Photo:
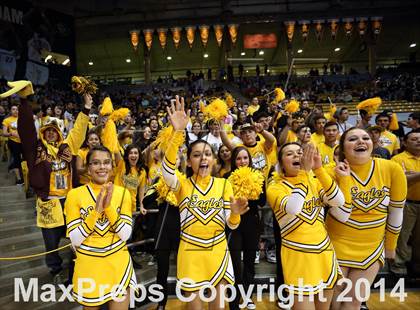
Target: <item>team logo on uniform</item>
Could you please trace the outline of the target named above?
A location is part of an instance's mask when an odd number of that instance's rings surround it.
[[[377,189],[374,187],[368,190],[361,190],[356,186],[351,187],[351,192],[353,199],[353,205],[357,208],[365,212],[381,206],[386,207],[389,202],[389,190],[386,186],[381,189]]]

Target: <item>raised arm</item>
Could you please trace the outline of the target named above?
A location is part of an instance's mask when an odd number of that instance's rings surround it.
[[[173,101],[170,107],[167,108],[169,119],[174,129],[174,131],[172,135],[170,144],[165,153],[164,159],[162,163],[162,174],[166,184],[169,186],[172,191],[178,191],[179,187],[179,182],[177,177],[175,173],[176,165],[177,153],[180,147],[184,141],[184,137],[185,129],[188,123],[189,117],[190,112],[186,113],[184,109],[184,98],[180,98],[176,95],[175,106]]]
[[[221,127],[220,133],[221,139],[224,145],[231,151],[235,148],[235,144],[230,140],[224,129],[223,123],[221,121],[220,124],[220,129]]]

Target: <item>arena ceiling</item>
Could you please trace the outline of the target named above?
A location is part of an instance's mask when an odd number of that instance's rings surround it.
[[[383,16],[383,27],[377,42],[378,59],[385,63],[408,60],[409,54],[414,51],[408,47],[412,41],[420,45],[420,26],[417,15],[420,10],[420,1],[414,0],[397,1],[393,0],[368,1],[352,0],[332,0],[328,1],[308,0],[259,0],[221,0],[217,1],[167,0],[122,1],[114,0],[75,1],[33,0],[34,5],[53,9],[75,16],[77,64],[78,72],[85,74],[116,76],[141,76],[144,69],[143,64],[142,44],[137,52],[133,51],[129,38],[129,30],[136,29],[181,26],[222,23],[239,23],[238,43],[234,48],[229,49],[228,56],[240,58],[243,51],[242,36],[247,33],[261,33],[274,32],[278,36],[278,48],[266,50],[260,65],[266,63],[285,68],[286,60],[286,42],[283,22],[287,20],[342,18],[346,17]],[[207,49],[202,48],[198,32],[192,50],[188,46],[184,33],[178,51],[173,47],[171,35],[168,36],[168,43],[164,52],[160,47],[155,33],[151,55],[151,68],[155,75],[163,75],[167,72],[185,72],[186,68],[199,69],[216,68],[225,64],[225,48],[218,48],[212,31]],[[367,63],[369,55],[366,48],[355,30],[351,39],[346,38],[341,24],[336,40],[332,40],[327,28],[321,41],[316,40],[313,29],[310,30],[308,40],[304,42],[297,27],[293,41],[295,56],[315,58],[328,58],[330,62],[346,62],[350,67],[352,63]],[[257,51],[246,50],[246,57],[254,57]],[[255,68],[255,62],[248,62],[249,69]],[[334,52],[335,47],[340,47],[340,53]],[[296,54],[299,49],[304,50],[300,56]],[[208,58],[203,58],[204,53],[210,54]],[[88,65],[89,61],[94,62],[93,66]],[[168,56],[172,57],[171,61],[166,60]],[[125,60],[130,58],[130,64]]]

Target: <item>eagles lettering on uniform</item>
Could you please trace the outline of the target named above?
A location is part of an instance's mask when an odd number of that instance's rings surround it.
[[[326,221],[328,231],[341,266],[362,269],[366,269],[378,260],[384,264],[384,248],[395,250],[398,237],[401,228],[403,210],[406,194],[406,179],[403,171],[397,164],[388,160],[374,158],[366,164],[352,168],[351,181],[340,189],[344,192],[350,192],[352,197],[352,211],[349,219],[344,223],[340,222],[333,216],[328,216]]]
[[[115,185],[110,205],[100,214],[95,210],[96,198],[102,187],[98,185],[91,183],[71,190],[68,194],[65,207],[68,234],[76,252],[76,256],[73,283],[78,283],[78,279],[89,278],[96,282],[94,289],[81,295],[77,286],[73,287],[72,296],[84,306],[99,306],[113,299],[112,288],[116,285],[121,285],[121,289],[116,296],[120,296],[128,287],[135,288],[137,283],[131,259],[126,247],[126,241],[130,237],[132,229],[131,204],[130,191]],[[100,286],[102,285],[109,285],[101,293]]]
[[[341,273],[332,245],[324,224],[324,207],[329,204],[333,210],[345,205],[345,197],[336,184],[322,167],[314,171],[317,179],[302,171],[295,177],[285,177],[275,176],[269,182],[267,189],[267,199],[275,215],[281,229],[281,256],[285,282],[294,294],[302,293],[306,294],[318,294],[324,284],[326,288],[333,288]],[[303,286],[299,286],[299,278],[304,280]]]

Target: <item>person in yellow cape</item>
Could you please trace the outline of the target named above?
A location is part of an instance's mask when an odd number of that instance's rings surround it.
[[[129,190],[108,182],[110,173],[112,169],[112,154],[106,147],[96,146],[91,149],[87,155],[88,172],[90,177],[89,183],[69,191],[65,205],[67,230],[76,255],[73,282],[72,295],[77,302],[84,306],[84,309],[98,310],[106,303],[110,309],[119,310],[128,310],[129,306],[130,296],[136,290],[137,282],[131,258],[127,249],[126,242],[130,237],[132,230],[131,195]]]
[[[63,212],[63,208],[67,193],[73,186],[73,178],[74,174],[72,161],[83,143],[89,120],[89,114],[92,104],[91,94],[83,94],[83,107],[76,120],[73,128],[64,140],[56,121],[49,122],[41,126],[38,139],[32,110],[27,97],[33,94],[33,89],[30,81],[17,81],[7,83],[11,89],[4,94],[0,94],[0,98],[16,93],[20,96],[18,131],[22,144],[23,153],[26,160],[29,172],[29,182],[37,196],[37,226],[41,227],[46,251],[57,250],[61,238],[65,236],[66,231]],[[46,254],[46,262],[55,283],[63,282],[62,274],[62,260],[58,252]]]
[[[212,177],[211,172],[216,159],[211,147],[206,141],[198,140],[189,145],[187,154],[188,176],[185,180],[180,178],[175,174],[177,153],[179,148],[184,142],[184,133],[189,117],[184,110],[184,100],[176,96],[176,106],[172,103],[168,111],[169,118],[174,130],[171,137],[171,143],[166,151],[162,166],[162,173],[166,183],[176,196],[181,219],[181,232],[177,263],[177,279],[181,288],[191,301],[187,303],[187,309],[203,309],[202,302],[199,297],[198,291],[203,287],[212,286],[216,289],[216,299],[210,303],[212,309],[224,309],[224,305],[219,305],[219,299],[221,292],[221,285],[227,283],[234,284],[233,268],[225,233],[225,226],[235,229],[240,224],[240,215],[249,210],[245,199],[234,199],[232,187],[228,180]]]

